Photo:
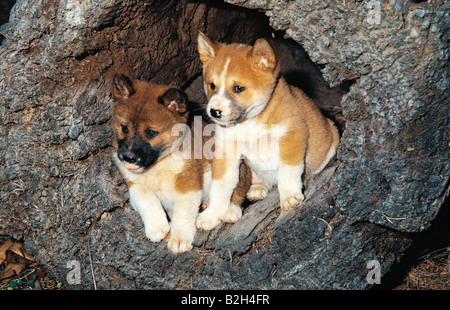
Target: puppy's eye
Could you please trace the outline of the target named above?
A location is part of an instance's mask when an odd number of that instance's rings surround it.
[[[245,89],[246,88],[238,85],[236,85],[233,87],[233,91],[236,93],[240,93],[244,91]]]
[[[211,90],[215,90],[216,87],[214,83],[210,83],[210,85],[209,85]]]
[[[155,136],[159,133],[150,129],[146,129],[145,134],[148,139],[151,139],[155,137]]]
[[[124,134],[128,134],[129,130],[128,132],[128,127],[126,125],[122,125],[121,127],[122,131]]]

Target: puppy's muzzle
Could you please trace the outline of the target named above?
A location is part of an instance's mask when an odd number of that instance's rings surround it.
[[[119,141],[119,146],[117,154],[120,161],[122,161],[126,169],[131,170],[137,170],[134,172],[140,172],[150,167],[154,163],[156,162],[160,155],[161,147],[152,147],[149,143],[141,141],[134,141],[131,147],[127,146],[124,140]]]
[[[131,151],[121,152],[119,150],[118,155],[119,159],[124,163],[124,165],[127,170],[137,170],[137,169],[141,168],[142,163],[142,159],[137,156],[136,154]]]

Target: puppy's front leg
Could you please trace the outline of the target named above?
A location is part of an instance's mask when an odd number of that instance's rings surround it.
[[[194,191],[177,195],[174,205],[173,215],[171,221],[171,232],[167,247],[174,253],[179,253],[191,250],[196,231],[196,221],[200,204],[202,199],[202,191]]]
[[[145,232],[146,236],[153,242],[159,242],[166,236],[170,229],[166,214],[159,200],[154,193],[145,189],[145,186],[135,183],[129,187],[130,201],[132,206],[140,215],[144,224]]]
[[[220,159],[214,158],[212,162],[212,178],[209,195],[209,200],[208,207],[198,216],[197,223],[198,228],[206,230],[211,230],[222,221],[229,222],[235,222],[240,219],[242,215],[242,211],[240,207],[230,203],[232,194],[238,183],[239,179],[239,169],[240,159]]]

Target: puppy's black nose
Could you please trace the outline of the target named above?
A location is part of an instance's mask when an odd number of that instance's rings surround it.
[[[214,109],[210,109],[210,113],[212,117],[219,119],[221,116],[221,110]]]
[[[129,163],[133,164],[137,162],[137,157],[130,153],[125,153],[127,154],[123,154],[123,160]]]

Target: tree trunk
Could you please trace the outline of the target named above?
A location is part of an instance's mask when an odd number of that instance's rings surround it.
[[[0,49],[0,191],[1,198],[0,226],[15,238],[24,240],[27,250],[57,278],[66,280],[68,261],[80,261],[83,287],[93,288],[93,274],[98,288],[207,289],[368,289],[374,282],[367,279],[369,261],[378,260],[383,276],[411,245],[411,233],[425,230],[437,215],[448,191],[449,159],[449,4],[442,1],[415,3],[407,1],[371,1],[367,2],[235,0],[226,2],[265,12],[273,29],[269,29],[265,17],[255,11],[224,4],[210,6],[209,2],[183,1],[102,0],[98,1],[52,0],[40,1],[18,0],[12,10],[9,22],[0,29],[6,39]],[[168,251],[166,243],[152,243],[145,238],[140,218],[129,206],[126,186],[110,158],[111,147],[110,108],[112,104],[110,82],[114,73],[122,72],[134,78],[175,85],[185,88],[191,99],[204,104],[201,67],[195,47],[198,29],[219,41],[249,43],[276,30],[286,32],[286,41],[272,41],[283,61],[283,71],[290,82],[300,84],[340,126],[342,135],[336,161],[319,175],[306,178],[305,201],[301,207],[288,211],[280,211],[278,191],[273,189],[264,200],[250,205],[244,210],[243,218],[235,224],[222,224],[211,232],[198,231],[193,251],[177,255]],[[305,59],[308,55],[317,66]]]

